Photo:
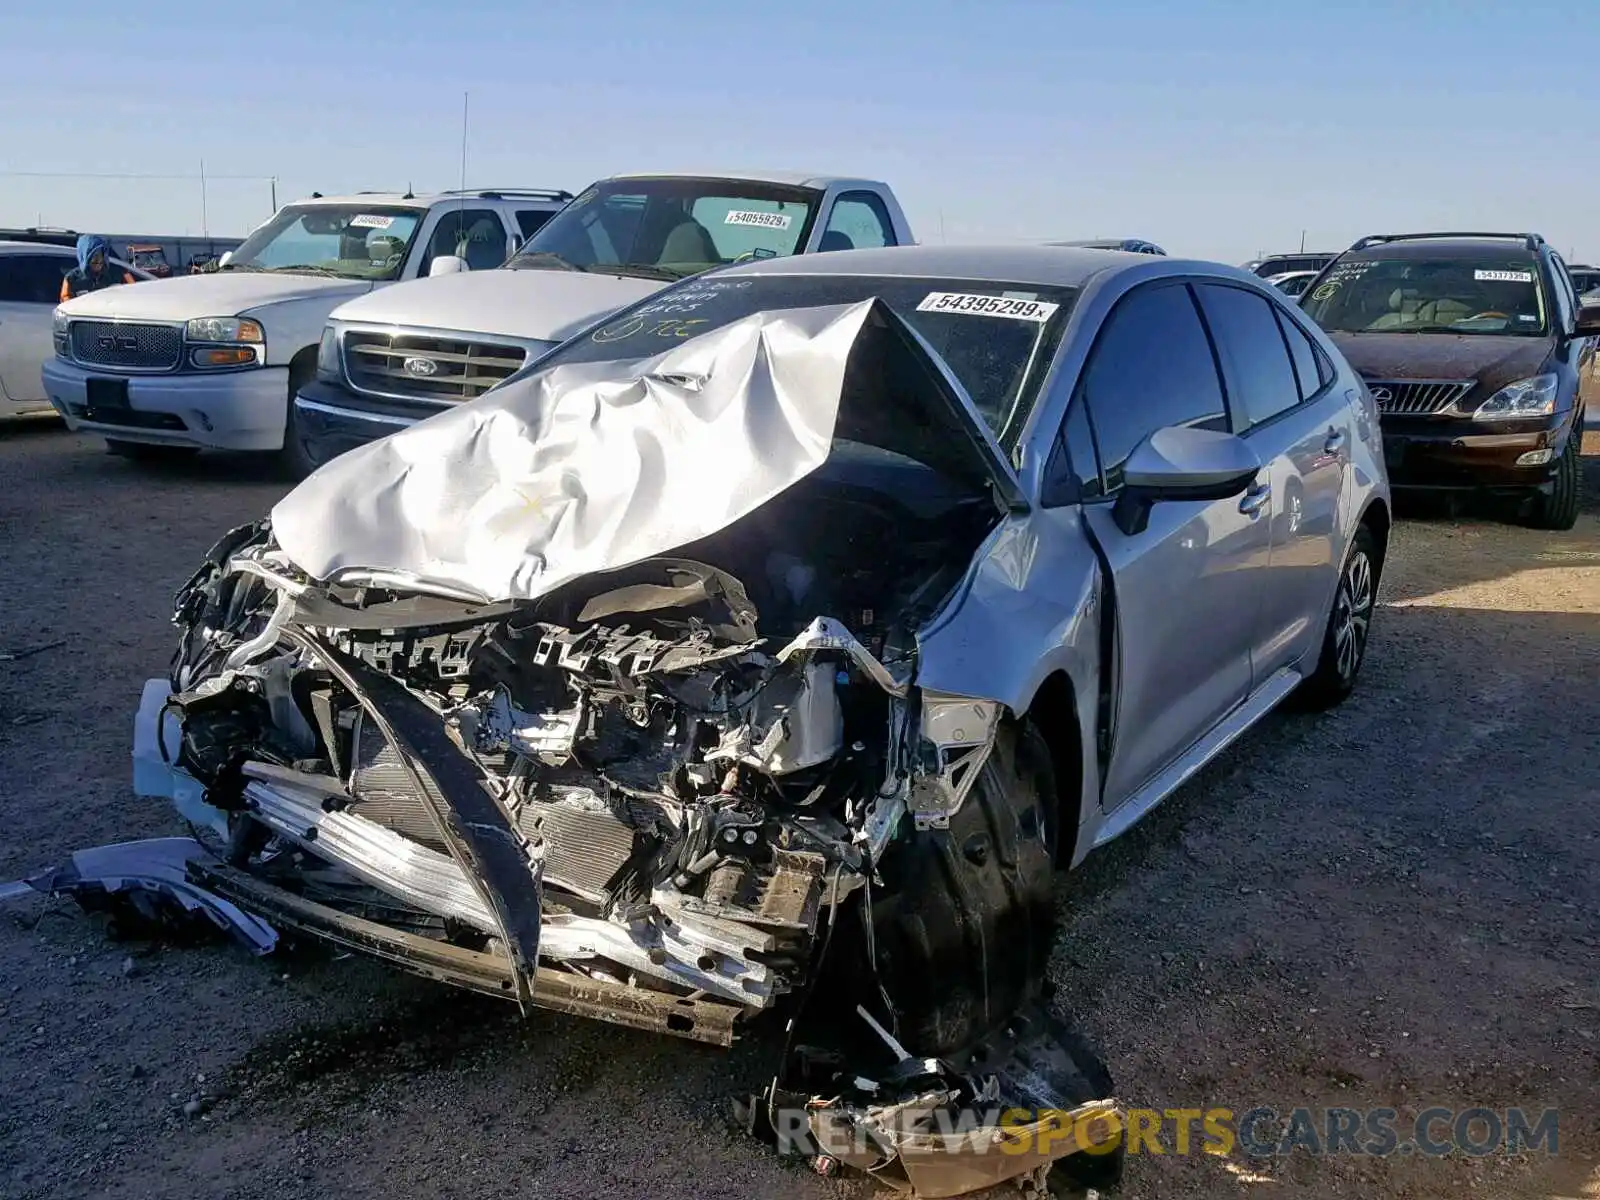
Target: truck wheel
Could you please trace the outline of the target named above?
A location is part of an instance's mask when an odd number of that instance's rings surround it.
[[[298,481],[312,473],[320,464],[314,456],[297,421],[295,399],[302,387],[311,380],[314,369],[302,364],[295,364],[290,371],[283,443],[278,455],[280,471],[291,480]]]
[[[886,852],[879,873],[885,886],[874,897],[871,915],[877,975],[893,1008],[898,1039],[914,1056],[954,1056],[1003,1026],[1019,1009],[1042,998],[1055,926],[1053,891],[1055,796],[1048,748],[1036,727],[1027,720],[1002,725],[997,742],[974,787],[946,829],[916,831]]]
[[[106,442],[107,452],[112,455],[123,457],[136,461],[157,463],[186,461],[198,455],[201,451],[197,447],[141,443],[108,438]]]
[[[1554,531],[1566,531],[1574,528],[1578,516],[1582,479],[1581,449],[1583,416],[1580,412],[1557,465],[1550,493],[1535,496],[1527,524],[1535,528]]]
[[[1366,524],[1357,529],[1343,566],[1316,667],[1295,692],[1295,700],[1299,707],[1316,710],[1331,708],[1346,699],[1353,691],[1366,652],[1371,619],[1375,608],[1380,562],[1375,539]]]

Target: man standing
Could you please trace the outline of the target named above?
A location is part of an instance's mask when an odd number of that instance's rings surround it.
[[[134,276],[113,266],[110,260],[110,247],[106,239],[98,235],[85,234],[79,236],[76,247],[78,266],[64,276],[59,297],[63,302],[84,294],[119,284],[136,282]]]

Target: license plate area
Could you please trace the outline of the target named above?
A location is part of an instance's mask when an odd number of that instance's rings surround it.
[[[130,410],[127,379],[91,378],[86,380],[86,406],[85,417],[91,421],[110,419],[114,420],[127,414]]]

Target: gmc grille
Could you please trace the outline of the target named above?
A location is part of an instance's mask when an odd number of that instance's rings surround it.
[[[1395,381],[1369,380],[1368,384],[1380,414],[1409,415],[1428,415],[1440,413],[1449,408],[1468,393],[1474,385],[1474,381]]]
[[[344,364],[349,381],[355,389],[377,394],[449,402],[474,399],[521,368],[526,351],[518,346],[429,336],[349,330],[344,333]]]
[[[125,322],[76,320],[69,325],[72,357],[83,365],[153,371],[173,370],[178,366],[182,351],[182,332],[174,326]]]

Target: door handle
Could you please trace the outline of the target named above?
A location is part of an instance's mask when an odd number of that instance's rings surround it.
[[[1270,482],[1259,482],[1251,485],[1239,502],[1238,508],[1241,513],[1248,515],[1253,519],[1257,518],[1270,499],[1271,493]]]
[[[1334,428],[1329,430],[1324,446],[1324,452],[1329,455],[1338,455],[1343,451],[1347,441],[1347,435],[1343,429]]]

